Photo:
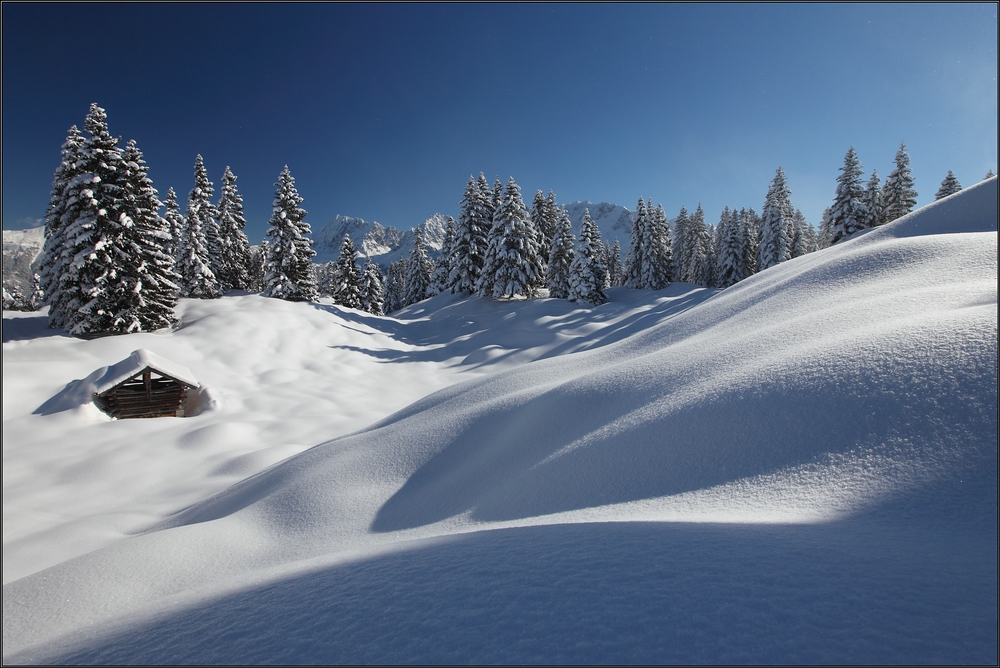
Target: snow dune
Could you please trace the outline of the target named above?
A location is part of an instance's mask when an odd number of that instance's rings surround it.
[[[4,319],[4,661],[94,663],[582,662],[587,663],[995,663],[997,659],[997,181],[996,177],[832,248],[787,262],[719,293],[677,285],[657,294],[612,290],[612,303],[592,310],[553,300],[504,304],[443,296],[411,307],[399,320],[246,297],[184,306],[184,327],[156,348],[142,340],[80,342],[28,332],[8,341],[9,319]],[[244,428],[257,454],[286,430],[302,445],[276,452],[294,455],[258,473],[266,457],[225,487],[198,457],[187,489],[170,480],[156,484],[152,499],[133,493],[142,516],[110,526],[83,512],[69,527],[96,521],[105,532],[76,551],[61,547],[58,521],[41,538],[30,531],[46,519],[25,520],[15,536],[8,580],[8,498],[50,509],[84,494],[99,478],[40,484],[52,502],[22,490],[45,465],[10,439],[50,447],[72,421],[92,420],[84,441],[119,427],[81,407],[48,415],[26,415],[58,387],[23,380],[24,396],[8,400],[9,363],[93,370],[100,346],[147,347],[200,373],[189,358],[222,328],[230,357],[201,360],[205,382],[221,397],[215,410],[140,433],[161,442],[172,479],[183,471],[178,450],[203,428],[203,446],[232,459]],[[101,469],[100,480],[128,460],[125,440],[113,447],[89,446],[85,465]],[[36,571],[25,564],[31,540],[64,556]],[[347,404],[358,407],[350,419],[334,416]],[[378,368],[380,384],[355,372]],[[8,478],[9,462],[29,472]]]

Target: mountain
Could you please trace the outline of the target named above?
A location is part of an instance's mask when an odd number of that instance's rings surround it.
[[[772,267],[722,291],[675,283],[662,291],[608,289],[609,303],[590,308],[554,298],[505,302],[443,293],[384,318],[322,302],[305,304],[247,295],[180,301],[178,330],[80,341],[46,327],[44,314],[3,314],[4,506],[3,662],[13,664],[746,664],[997,664],[997,181],[996,177],[837,244]],[[111,420],[87,400],[86,381],[141,347],[189,368],[211,400],[190,418]]]
[[[581,228],[585,210],[589,209],[590,214],[600,229],[602,241],[612,244],[615,239],[619,241],[623,256],[628,252],[631,228],[635,218],[635,213],[625,207],[607,202],[593,203],[589,201],[578,201],[570,204],[562,205],[566,210],[573,225],[573,233],[578,236]]]
[[[41,252],[44,242],[44,226],[21,230],[2,230],[2,278],[4,286],[15,285],[22,294],[30,294],[32,289],[32,277],[33,271],[31,266]]]
[[[415,232],[413,228],[403,231],[393,227],[386,227],[377,222],[338,214],[322,228],[313,234],[315,255],[313,261],[320,264],[336,260],[339,255],[340,246],[345,235],[349,236],[360,254],[369,256],[385,270],[391,262],[402,257],[408,257],[412,247]],[[431,258],[438,256],[444,240],[448,217],[437,212],[420,224]]]

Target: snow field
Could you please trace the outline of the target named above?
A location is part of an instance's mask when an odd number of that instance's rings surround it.
[[[396,319],[246,296],[206,302],[182,301],[180,330],[80,342],[42,330],[30,317],[4,318],[4,660],[21,662],[378,663],[437,662],[732,663],[991,663],[997,660],[997,392],[996,177],[829,249],[780,264],[719,293],[677,284],[657,293],[610,289],[611,303],[590,310],[557,300],[505,303],[442,296],[411,306]],[[211,388],[218,405],[191,419],[113,422],[87,406],[33,414],[62,390],[67,378],[81,378],[142,346],[186,366]]]

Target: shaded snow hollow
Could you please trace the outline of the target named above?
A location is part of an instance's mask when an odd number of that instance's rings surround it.
[[[826,250],[791,260],[720,292],[676,284],[661,292],[610,290],[611,303],[590,309],[554,299],[507,303],[439,296],[384,319],[329,305],[291,304],[249,296],[181,303],[179,331],[79,341],[46,330],[40,315],[4,314],[4,532],[3,657],[5,662],[118,663],[997,663],[997,181],[996,177]],[[85,405],[53,413],[36,410],[67,383],[141,346],[191,368],[220,397],[217,409],[189,419],[111,421]]]

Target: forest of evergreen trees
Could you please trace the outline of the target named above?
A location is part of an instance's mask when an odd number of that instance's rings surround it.
[[[587,210],[577,240],[566,210],[557,205],[554,193],[536,192],[529,210],[513,177],[490,185],[483,173],[469,178],[461,199],[459,220],[449,219],[439,261],[433,262],[418,226],[410,256],[389,264],[387,276],[369,257],[364,261],[349,237],[344,238],[337,261],[315,265],[310,226],[287,165],[278,178],[268,233],[260,246],[251,246],[243,230],[246,223],[234,173],[226,166],[218,202],[200,154],[195,158],[194,183],[183,214],[172,187],[161,203],[137,144],[130,140],[123,149],[109,131],[105,110],[92,103],[82,131],[71,126],[55,174],[45,224],[45,244],[37,265],[35,294],[27,297],[4,292],[4,308],[50,305],[49,324],[84,338],[173,327],[178,297],[211,299],[235,289],[293,301],[310,301],[326,295],[338,304],[381,316],[445,291],[500,299],[533,298],[546,288],[550,297],[596,305],[606,302],[606,288],[661,289],[676,281],[723,289],[781,262],[833,244],[862,229],[881,225],[912,211],[917,200],[905,145],[899,145],[894,168],[883,187],[875,170],[865,185],[859,160],[852,146],[845,157],[832,206],[825,211],[818,232],[792,204],[785,173],[778,167],[759,215],[753,208],[724,208],[717,225],[707,224],[700,203],[692,214],[682,207],[671,224],[662,206],[639,197],[626,258],[617,242],[606,244]],[[935,198],[941,199],[962,189],[950,170]]]

